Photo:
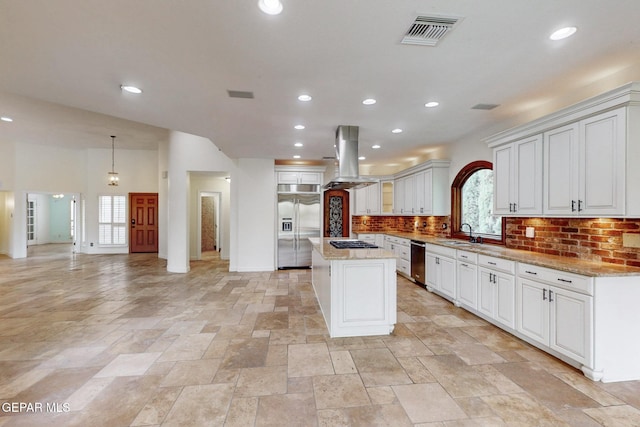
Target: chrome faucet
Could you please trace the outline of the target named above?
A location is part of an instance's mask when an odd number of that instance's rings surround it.
[[[461,231],[463,231],[462,228],[466,225],[469,229],[469,241],[472,243],[482,243],[482,236],[474,237],[473,234],[471,225],[467,223],[463,223],[460,227]]]

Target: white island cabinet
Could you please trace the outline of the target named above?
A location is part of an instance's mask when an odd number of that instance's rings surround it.
[[[381,248],[371,249],[336,249],[329,244],[329,240],[339,240],[341,239],[309,238],[314,248],[312,255],[312,284],[331,337],[341,337],[387,335],[393,331],[397,316],[397,296],[395,254]]]

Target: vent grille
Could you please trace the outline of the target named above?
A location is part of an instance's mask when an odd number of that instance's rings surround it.
[[[254,96],[253,92],[248,91],[228,90],[227,89],[228,95],[231,98],[237,98],[252,99],[255,97]]]
[[[400,43],[405,44],[435,46],[447,34],[448,34],[462,18],[450,16],[417,16]]]
[[[470,108],[480,110],[491,110],[499,106],[499,104],[485,104],[481,103],[476,105]]]

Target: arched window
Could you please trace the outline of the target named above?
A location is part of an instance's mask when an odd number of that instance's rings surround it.
[[[452,203],[451,216],[451,237],[464,238],[469,238],[469,230],[466,225],[461,229],[461,224],[470,224],[474,236],[482,236],[483,240],[490,243],[504,244],[505,225],[502,217],[492,215],[493,205],[493,172],[492,163],[487,161],[475,161],[463,167],[454,180],[451,189],[451,199]]]

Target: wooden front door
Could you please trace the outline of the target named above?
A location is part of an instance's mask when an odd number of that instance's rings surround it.
[[[324,237],[349,237],[350,224],[349,205],[349,193],[345,190],[328,190],[324,192]]]
[[[129,193],[130,209],[130,253],[151,252],[158,252],[158,193]]]

